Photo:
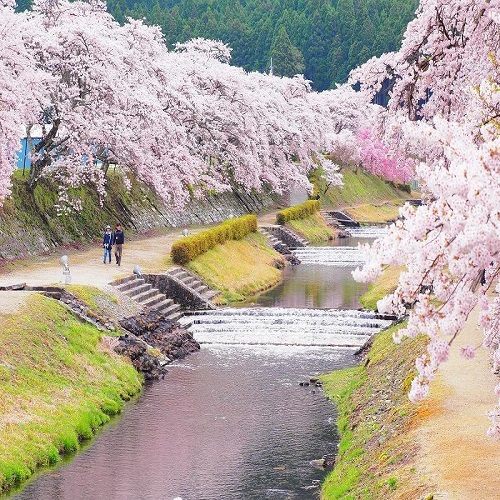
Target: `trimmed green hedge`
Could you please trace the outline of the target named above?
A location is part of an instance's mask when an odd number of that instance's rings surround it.
[[[172,245],[171,254],[172,260],[177,264],[183,265],[213,248],[218,244],[222,244],[229,240],[239,240],[243,238],[251,232],[257,232],[257,219],[256,215],[248,215],[235,219],[229,220],[215,227],[192,236],[186,237],[176,242]]]
[[[291,207],[283,210],[277,213],[276,220],[277,224],[283,225],[287,222],[291,220],[302,219],[307,217],[320,210],[320,202],[317,200],[308,200],[302,204]]]

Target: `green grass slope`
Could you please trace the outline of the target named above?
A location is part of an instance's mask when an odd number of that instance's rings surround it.
[[[329,188],[325,193],[326,186],[324,180],[320,179],[316,183],[320,198],[322,208],[337,208],[368,203],[372,204],[391,200],[406,199],[411,197],[410,193],[401,190],[392,184],[388,183],[377,177],[362,171],[363,170],[354,171],[346,168],[342,170],[344,186],[340,187]]]
[[[120,412],[125,401],[141,390],[142,378],[128,362],[114,354],[101,343],[102,334],[96,328],[80,322],[66,309],[57,302],[39,295],[31,296],[23,314],[2,317],[3,323],[0,333],[0,491],[8,489],[29,478],[39,467],[56,463],[63,454],[74,452],[78,449],[82,440],[91,438],[99,426],[109,421],[110,416]]]
[[[221,303],[227,303],[244,300],[270,288],[278,284],[282,278],[280,270],[275,267],[277,262],[283,262],[281,255],[267,245],[264,237],[259,233],[252,233],[241,240],[229,241],[212,249],[188,263],[186,267],[200,276],[211,287],[221,291]]]
[[[417,420],[425,416],[425,404],[413,404],[409,401],[407,393],[415,373],[414,360],[425,348],[424,339],[406,340],[400,345],[393,344],[392,333],[397,326],[378,334],[362,366],[337,371],[320,377],[329,397],[336,402],[339,414],[337,422],[340,439],[337,461],[333,470],[322,485],[321,499],[358,499],[421,498],[426,489],[423,479],[417,476],[412,463],[417,440],[411,438],[411,432]]]

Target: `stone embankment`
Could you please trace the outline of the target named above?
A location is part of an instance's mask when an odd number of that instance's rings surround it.
[[[164,316],[154,311],[140,313],[136,316],[120,320],[120,325],[126,332],[118,338],[114,344],[114,350],[119,354],[128,356],[131,360],[133,365],[138,371],[142,372],[147,380],[163,378],[167,372],[166,366],[175,359],[181,359],[201,348],[188,331],[177,323],[169,320]]]
[[[98,204],[97,194],[89,190],[83,203],[83,211],[60,217],[54,205],[56,199],[45,205],[39,205],[36,199],[32,199],[17,184],[13,190],[13,199],[0,208],[0,260],[11,260],[28,256],[49,253],[61,246],[78,246],[101,238],[105,225],[120,221],[128,237],[132,234],[143,234],[152,230],[218,223],[228,219],[251,213],[258,213],[275,206],[278,199],[268,194],[228,192],[212,196],[204,200],[193,199],[182,210],[164,203],[144,185],[131,193],[110,191],[103,207],[97,210]],[[38,187],[51,200],[54,195],[49,188]]]
[[[51,298],[58,300],[71,310],[81,321],[90,323],[102,331],[113,332],[121,330],[122,336],[106,338],[108,345],[119,354],[129,357],[134,367],[143,374],[146,380],[163,379],[167,372],[166,366],[176,359],[181,359],[200,348],[188,330],[169,318],[160,311],[148,310],[131,317],[120,319],[117,323],[92,309],[83,301],[63,288],[59,287],[30,287],[21,285],[15,286],[16,290],[38,291]]]

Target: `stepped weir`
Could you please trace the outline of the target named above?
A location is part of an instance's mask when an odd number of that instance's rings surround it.
[[[181,323],[186,324],[197,341],[201,344],[216,344],[240,346],[250,345],[289,346],[318,346],[360,348],[368,341],[371,336],[392,323],[392,319],[384,318],[370,311],[336,310],[323,310],[299,308],[260,308],[231,308],[212,311],[201,311],[181,319]]]

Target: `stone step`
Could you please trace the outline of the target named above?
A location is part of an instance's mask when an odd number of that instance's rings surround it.
[[[134,288],[126,290],[124,293],[129,296],[135,299],[135,297],[151,289],[152,287],[149,283],[144,283]]]
[[[197,293],[201,295],[203,293],[209,290],[208,286],[204,285],[205,284],[201,284],[194,288],[192,289]]]
[[[116,288],[120,291],[122,292],[126,292],[128,290],[133,289],[145,283],[145,280],[142,278],[135,278],[117,286]]]
[[[220,294],[220,292],[218,291],[213,290],[209,290],[201,294],[206,300],[210,300],[216,296]]]
[[[196,279],[196,278],[189,275],[188,276],[188,277],[181,279],[182,283],[187,286],[191,287],[196,281],[200,281]]]
[[[150,287],[150,289],[146,291],[135,296],[134,295],[134,300],[141,303],[142,304],[152,298],[159,294],[159,291],[155,288]]]
[[[174,322],[178,321],[183,315],[182,311],[177,311],[165,316],[167,317],[166,318]]]
[[[122,278],[120,278],[109,283],[111,285],[117,287],[124,284],[137,279],[137,277],[135,274]]]
[[[144,307],[155,308],[153,307],[161,302],[165,301],[165,295],[160,293],[157,289],[156,291],[157,293],[149,299],[145,301],[141,302]],[[169,300],[174,301],[171,299],[167,299]]]
[[[176,274],[168,273],[169,274],[172,276],[173,276],[181,281],[190,277],[191,275],[187,272],[183,270],[180,271],[182,272],[177,272]]]
[[[167,316],[175,312],[176,312],[180,311],[181,307],[179,304],[174,303],[171,299],[168,299],[164,301],[159,303],[151,308]]]
[[[185,271],[183,268],[179,267],[175,267],[167,271],[167,275],[168,274],[175,276],[178,274],[186,272]]]
[[[209,287],[201,280],[196,276],[192,274],[188,271],[182,268],[178,267],[177,268],[171,269],[164,274],[166,274],[171,276],[182,283],[183,286],[192,293],[201,296],[208,302],[210,302],[210,299],[220,294],[220,292],[216,291],[211,291]],[[214,308],[216,306],[210,305]]]
[[[208,289],[208,287],[204,282],[198,279],[194,279],[196,280],[190,284],[190,286],[193,290],[194,289],[200,286],[207,286]]]

